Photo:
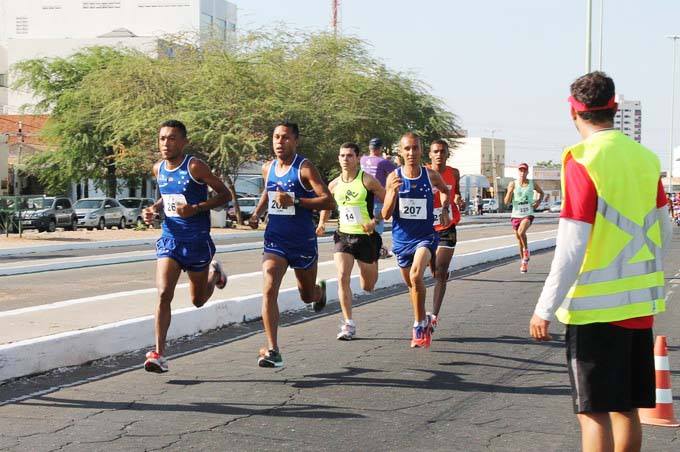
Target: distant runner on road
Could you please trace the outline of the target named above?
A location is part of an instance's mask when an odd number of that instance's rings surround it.
[[[378,260],[382,243],[381,237],[375,230],[377,221],[373,216],[373,207],[375,202],[382,202],[386,191],[377,179],[363,171],[359,166],[359,146],[354,143],[345,143],[340,148],[338,158],[342,173],[329,184],[329,190],[333,195],[339,211],[339,226],[334,235],[334,259],[338,272],[338,291],[343,317],[343,321],[336,339],[343,340],[352,340],[356,334],[356,325],[352,315],[352,294],[350,286],[351,273],[356,258],[360,271],[360,281],[362,289],[369,292],[374,289],[378,276]],[[323,210],[320,215],[317,235],[323,236],[325,232],[325,223],[330,215],[330,210]]]
[[[448,224],[442,224],[440,220],[442,205],[438,189],[433,186],[434,224],[435,230],[439,236],[439,241],[436,251],[431,260],[430,267],[435,279],[435,286],[433,292],[433,310],[430,315],[432,326],[432,332],[438,326],[440,310],[446,290],[446,286],[449,275],[449,269],[457,241],[456,226],[462,218],[458,207],[461,201],[460,188],[460,174],[458,169],[446,165],[449,154],[449,145],[445,140],[439,139],[432,142],[430,146],[429,156],[432,163],[428,167],[440,175],[447,187],[449,195],[449,199],[454,201],[450,204],[451,212]]]
[[[257,226],[266,208],[268,213],[268,222],[265,230],[262,269],[264,279],[263,288],[262,316],[268,345],[260,350],[258,361],[259,367],[283,367],[283,359],[279,349],[277,336],[279,319],[278,297],[281,282],[289,266],[294,269],[301,301],[312,304],[315,311],[321,311],[326,305],[326,281],[317,281],[318,250],[316,232],[311,210],[326,210],[334,208],[333,198],[315,166],[296,151],[299,138],[298,124],[283,121],[275,127],[272,137],[275,159],[263,165],[262,170],[265,187],[259,202],[249,220],[251,226]]]
[[[383,147],[381,139],[376,137],[369,140],[369,154],[361,157],[360,162],[361,169],[366,173],[372,176],[378,180],[381,186],[385,187],[387,177],[397,166],[388,159],[384,158],[382,153]],[[374,205],[374,210],[373,215],[377,222],[375,230],[378,234],[382,235],[384,231],[384,220],[382,214],[383,201],[376,201]],[[390,253],[384,245],[381,248],[381,258],[385,258],[390,257]]]
[[[575,411],[581,428],[582,451],[640,451],[643,443],[638,408],[655,407],[655,373],[652,328],[655,314],[665,311],[663,251],[668,248],[672,232],[666,206],[667,200],[660,179],[659,156],[612,127],[617,108],[614,81],[602,72],[592,72],[579,78],[571,85],[570,114],[582,139],[579,143],[566,149],[562,156],[563,201],[552,265],[529,326],[531,336],[540,341],[550,339],[549,326],[556,316],[566,327],[567,362]]]
[[[189,287],[192,303],[197,307],[203,306],[213,293],[215,286],[223,290],[228,279],[219,261],[213,259],[216,249],[210,235],[210,209],[225,205],[231,198],[226,186],[212,173],[207,164],[197,158],[184,153],[184,148],[188,142],[186,126],[179,121],[171,120],[162,123],[159,132],[158,143],[162,160],[154,165],[153,170],[162,197],[152,206],[144,210],[144,219],[149,225],[162,207],[165,214],[161,236],[156,243],[157,266],[156,277],[159,299],[155,315],[156,348],[146,354],[145,367],[146,371],[160,373],[168,371],[168,363],[165,354],[166,339],[171,320],[171,304],[177,283],[182,271],[186,271],[189,278]],[[217,195],[208,200],[208,187],[213,189]]]
[[[418,135],[408,132],[402,136],[399,145],[399,152],[404,164],[389,175],[387,179],[385,200],[382,212],[384,219],[393,218],[392,240],[394,252],[404,280],[409,289],[409,293],[414,315],[411,347],[429,347],[431,343],[432,326],[430,319],[426,316],[425,307],[426,289],[423,278],[424,272],[436,252],[439,237],[434,228],[433,186],[439,189],[442,209],[439,221],[443,224],[449,224],[450,212],[448,188],[438,173],[421,165],[422,151],[421,141]]]
[[[511,220],[512,226],[518,241],[520,258],[520,271],[525,274],[528,270],[528,263],[530,259],[530,253],[528,245],[527,232],[534,219],[534,210],[539,206],[543,199],[544,192],[535,181],[527,178],[529,168],[527,163],[521,163],[518,168],[519,174],[519,178],[509,183],[504,200],[505,204],[512,202],[513,207],[511,215]],[[534,200],[534,191],[539,194],[538,199]]]

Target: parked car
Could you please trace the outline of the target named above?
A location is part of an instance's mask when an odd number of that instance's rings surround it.
[[[78,220],[70,199],[59,197],[36,197],[34,198],[28,198],[21,207],[20,217],[22,229],[36,229],[40,232],[54,232],[58,226],[68,230],[77,230]]]
[[[237,198],[243,221],[246,220],[251,216],[255,209],[259,201],[260,197],[243,197],[243,198]],[[228,218],[235,222],[236,216],[233,204],[227,211]],[[262,218],[264,218],[264,214]]]
[[[126,225],[125,209],[114,198],[84,198],[77,201],[74,206],[78,219],[78,225],[91,230],[95,227],[101,231],[106,227],[111,227],[116,226],[120,229],[124,229]]]
[[[143,215],[142,210],[154,204],[154,200],[149,198],[140,198],[132,197],[130,198],[122,198],[117,200],[125,210],[125,218],[126,216],[128,226],[138,226],[144,224]],[[156,221],[154,221],[154,226],[156,226]]]
[[[486,213],[497,213],[499,208],[497,200],[494,198],[484,198],[483,201],[482,207],[482,211]]]
[[[542,201],[537,208],[534,209],[535,212],[543,212],[549,210],[550,206],[550,203],[547,201]]]
[[[553,213],[557,213],[561,212],[562,207],[561,202],[562,201],[556,201],[550,206],[549,211]]]

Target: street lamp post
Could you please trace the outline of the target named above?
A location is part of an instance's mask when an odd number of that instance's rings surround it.
[[[496,176],[496,168],[495,145],[495,135],[496,129],[491,129],[491,155],[492,173],[492,177],[494,193],[494,198],[496,199],[496,203],[499,207],[498,192],[498,182]]]
[[[674,113],[675,97],[676,77],[677,63],[676,65],[677,46],[677,42],[680,37],[680,35],[670,35],[665,37],[673,40],[673,56],[672,79],[672,85],[671,108],[670,121],[671,123],[669,137],[669,152],[670,152],[668,176],[668,194],[673,192],[672,186],[673,162],[674,128]]]
[[[586,43],[585,69],[586,74],[591,72],[591,58],[592,48],[591,44],[592,38],[592,0],[587,0],[586,5],[587,9],[586,14]]]

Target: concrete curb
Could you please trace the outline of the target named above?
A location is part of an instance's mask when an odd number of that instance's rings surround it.
[[[154,316],[146,316],[106,325],[11,343],[0,346],[0,381],[43,372],[62,367],[84,364],[90,361],[117,354],[151,347],[154,342]],[[173,311],[173,320],[168,335],[168,340],[195,334],[227,325],[260,318],[261,297],[260,293],[247,296],[213,301],[199,309],[185,308]],[[516,256],[517,245],[512,245],[455,256],[451,266],[454,271],[459,269]],[[281,291],[278,301],[280,312],[308,309],[299,299],[296,288]],[[400,272],[397,266],[381,270],[376,290],[403,284]],[[535,250],[555,247],[555,237],[530,242],[530,249]],[[328,279],[327,284],[328,302],[337,302],[337,279]],[[358,276],[352,276],[351,286],[354,293],[362,296]]]
[[[150,245],[154,244],[160,235],[160,230],[158,237],[139,239],[132,239],[105,241],[97,241],[81,243],[68,243],[52,245],[39,245],[35,246],[0,249],[0,257],[17,256],[38,253],[42,253],[88,249],[112,248],[129,246]],[[264,234],[263,230],[249,232],[212,234],[213,240],[219,240],[231,238],[263,238]],[[478,223],[474,222],[466,222],[457,228],[461,230],[473,228],[492,227],[496,227],[504,224],[503,220],[489,223]],[[554,219],[546,218],[537,218],[533,224],[541,224],[556,223]],[[333,232],[336,228],[330,227],[326,232]],[[385,230],[390,231],[392,226],[388,224]]]

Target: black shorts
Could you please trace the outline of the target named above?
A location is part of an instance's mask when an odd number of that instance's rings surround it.
[[[375,233],[369,235],[365,234],[347,234],[336,230],[334,237],[335,246],[333,251],[338,252],[351,254],[357,260],[367,263],[373,263],[377,261],[379,257],[382,244],[382,240],[379,234]]]
[[[456,225],[452,225],[448,228],[440,231],[437,231],[439,236],[439,242],[438,247],[451,248],[455,248],[457,241],[457,236]]]
[[[565,341],[568,367],[575,413],[608,412],[626,412],[638,408],[653,408],[655,404],[655,374],[652,329],[629,329],[607,323],[596,323],[584,325],[567,325]]]

